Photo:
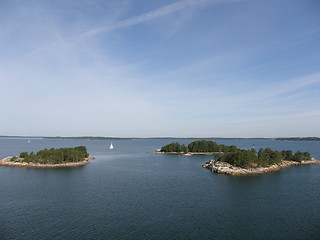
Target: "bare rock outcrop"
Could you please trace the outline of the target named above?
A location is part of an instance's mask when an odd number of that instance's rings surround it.
[[[75,167],[82,166],[86,165],[90,163],[89,160],[93,160],[95,158],[93,157],[89,157],[84,160],[85,161],[75,162],[71,162],[55,164],[49,164],[31,163],[23,162],[23,159],[19,158],[16,158],[17,161],[12,161],[10,160],[14,157],[7,157],[5,158],[0,160],[0,166],[18,167],[35,168],[48,168],[67,167]]]

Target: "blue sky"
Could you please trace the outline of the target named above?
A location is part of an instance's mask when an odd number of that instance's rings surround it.
[[[0,81],[1,87],[0,104],[1,108],[0,135],[95,136],[140,137],[163,136],[188,137],[253,137],[320,136],[320,2],[316,0],[185,0],[179,1],[157,0],[58,0],[0,0]]]

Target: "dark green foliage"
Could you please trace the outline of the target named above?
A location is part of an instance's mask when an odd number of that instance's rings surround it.
[[[189,152],[189,151],[188,147],[183,144],[182,144],[180,149],[182,153],[183,152],[185,153]]]
[[[284,150],[281,152],[284,160],[293,161],[301,162],[303,160],[310,160],[311,158],[310,153],[308,152],[303,152],[297,151],[294,155],[291,150]]]
[[[277,151],[273,151],[272,149],[268,148],[264,149],[260,148],[258,154],[258,158],[256,163],[261,166],[267,166],[273,164],[280,163],[284,158],[281,152]]]
[[[302,162],[300,161],[304,160],[310,160],[311,158],[310,153],[308,152],[303,152],[297,151],[292,157],[292,161]]]
[[[218,153],[225,152],[234,152],[238,150],[239,149],[235,146],[226,146],[222,144],[217,144],[216,142],[204,140],[197,140],[199,141],[194,141],[189,144],[188,147],[189,151],[192,152],[214,152]]]
[[[21,152],[19,156],[20,158],[24,158],[29,155],[28,154],[27,152]]]
[[[71,148],[67,148],[53,149],[55,148],[40,150],[35,155],[32,151],[29,155],[27,152],[22,152],[20,155],[21,158],[24,158],[24,162],[28,162],[46,164],[56,164],[70,162],[77,162],[82,161],[89,156],[87,152],[87,150],[85,146],[78,146],[80,147]]]
[[[303,160],[311,160],[311,156],[309,152],[303,152],[302,157]]]
[[[161,148],[161,152],[178,152],[178,153],[182,152],[187,153],[189,151],[187,147],[183,144],[181,145],[177,142],[173,143],[171,143],[165,146],[164,146]]]
[[[239,167],[245,167],[243,168],[254,166],[252,165],[257,165],[257,157],[255,149],[249,150],[237,149],[239,150],[235,152],[231,152],[223,154],[222,154],[216,157],[216,160],[229,163],[232,165]]]
[[[289,160],[290,162],[293,158],[293,154],[291,150],[284,150],[281,152],[284,160]]]
[[[188,147],[191,153],[192,152],[214,152],[218,150],[218,144],[214,142],[210,141],[202,140],[197,140],[199,141],[194,141],[189,144]]]
[[[256,166],[266,167],[270,165],[277,164],[281,163],[284,160],[301,162],[303,160],[310,160],[311,158],[310,153],[306,152],[297,152],[293,155],[291,150],[275,151],[269,148],[264,149],[260,148],[257,154],[254,149],[249,150],[245,150],[239,149],[235,152],[227,153],[222,154],[216,157],[216,161],[226,162],[232,165],[245,168],[252,167],[258,167]]]
[[[192,141],[187,147],[183,144],[181,145],[177,142],[171,143],[161,148],[161,152],[186,152],[184,153],[191,152],[214,152],[218,153],[225,152],[234,152],[238,150],[239,149],[235,146],[227,146],[220,144],[215,143],[217,142],[202,140]]]

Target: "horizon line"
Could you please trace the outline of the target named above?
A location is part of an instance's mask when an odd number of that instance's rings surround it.
[[[0,135],[0,138],[71,138],[78,139],[82,138],[84,139],[88,138],[105,139],[277,139],[286,138],[284,139],[291,138],[320,138],[320,137],[316,136],[298,136],[282,137],[284,136],[278,137],[227,137],[197,137],[188,136],[190,137],[172,136],[158,136],[138,137],[126,137],[106,136],[46,136],[44,135],[40,136],[20,135]]]

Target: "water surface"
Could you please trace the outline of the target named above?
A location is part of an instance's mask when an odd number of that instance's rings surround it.
[[[164,139],[156,140],[113,140],[114,150],[109,150],[110,141],[90,140],[35,139],[28,143],[26,139],[0,139],[0,159],[9,155],[16,155],[23,151],[36,151],[46,148],[69,147],[85,145],[96,160],[85,167],[57,169],[36,169],[5,167],[0,167],[0,191],[1,195],[0,216],[0,239],[218,239],[320,239],[320,165],[298,166],[265,175],[238,177],[214,174],[200,166],[209,160],[211,156],[201,156],[185,157],[170,155],[159,155],[147,153],[173,141]],[[270,147],[277,150],[290,149],[294,151],[309,151],[313,157],[320,159],[320,142],[295,142],[264,140],[217,140],[218,143],[246,148]],[[189,144],[189,140],[179,140],[180,143]]]

